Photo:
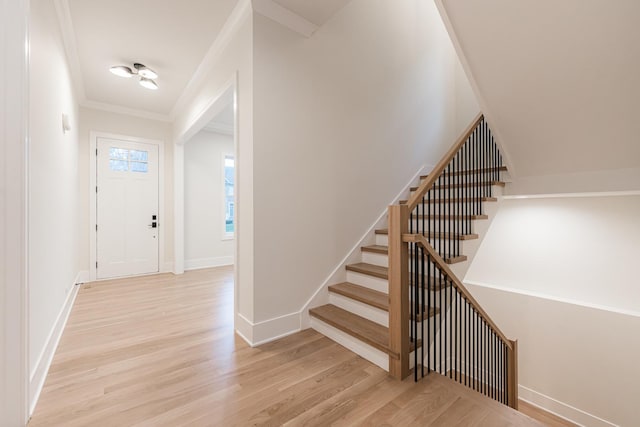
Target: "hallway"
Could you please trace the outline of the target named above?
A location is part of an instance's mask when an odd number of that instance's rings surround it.
[[[224,267],[188,272],[181,276],[166,274],[85,284],[80,291],[49,373],[40,399],[29,426],[105,426],[318,425],[378,425],[385,422],[391,425],[540,425],[529,418],[437,375],[415,384],[411,379],[397,383],[384,371],[312,330],[307,330],[257,348],[251,348],[233,332],[233,268]]]

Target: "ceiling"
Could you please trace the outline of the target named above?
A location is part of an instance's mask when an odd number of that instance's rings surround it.
[[[600,1],[566,0],[559,2],[555,0],[441,0],[450,32],[455,38],[482,106],[498,132],[518,176],[536,176],[640,167],[640,80],[637,75],[640,68],[640,48],[638,26],[640,19],[640,3],[636,0]]]
[[[168,116],[183,91],[235,6],[239,0],[191,0],[184,2],[168,0],[66,0],[75,37],[76,51],[85,97],[90,102],[106,104]],[[122,64],[130,66],[135,62],[140,62],[157,72],[159,90],[153,91],[141,87],[135,78],[129,79],[117,77],[108,71],[112,65]]]
[[[86,106],[146,116],[169,121],[174,107],[236,6],[241,7],[240,0],[190,0],[186,2],[171,0],[54,0],[58,7],[66,45],[82,104]],[[350,0],[263,0],[283,7],[318,26],[323,24]],[[111,66],[120,64],[132,67],[134,62],[142,63],[157,72],[159,89],[152,91],[141,87],[136,78],[127,79],[115,76],[108,71]]]

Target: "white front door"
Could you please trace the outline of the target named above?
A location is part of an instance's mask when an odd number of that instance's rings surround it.
[[[158,204],[159,194],[158,145],[131,142],[107,138],[97,138],[97,145],[96,209],[97,217],[96,251],[97,259],[97,278],[101,279],[159,272],[159,213]]]

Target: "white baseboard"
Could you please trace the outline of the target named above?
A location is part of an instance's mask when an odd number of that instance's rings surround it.
[[[242,314],[238,313],[235,326],[236,332],[240,336],[253,348],[298,332],[301,330],[300,323],[300,312],[295,312],[275,318],[255,323],[247,319]]]
[[[60,311],[46,341],[45,346],[30,374],[29,389],[29,416],[32,415],[43,387],[46,377],[57,348],[78,292],[80,286],[77,284],[86,282],[89,276],[89,271],[81,271],[77,275],[67,295],[65,302]]]
[[[540,408],[559,417],[574,423],[580,426],[599,427],[616,427],[616,425],[598,417],[554,399],[541,393],[535,391],[521,385],[519,385],[519,399],[520,399],[532,405]]]
[[[186,260],[185,259],[184,266],[185,271],[192,270],[208,268],[224,266],[233,265],[234,261],[233,256],[225,256],[223,257],[219,257],[205,258]]]
[[[86,283],[90,281],[90,273],[88,270],[84,270],[79,272],[76,278],[75,284],[82,284]]]

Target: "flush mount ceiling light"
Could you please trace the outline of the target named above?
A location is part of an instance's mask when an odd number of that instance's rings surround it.
[[[113,66],[109,69],[112,73],[118,76],[128,78],[135,76],[140,76],[139,84],[148,89],[155,90],[159,88],[157,84],[154,80],[159,76],[156,72],[142,64],[134,62],[133,69],[127,66],[121,65]]]

